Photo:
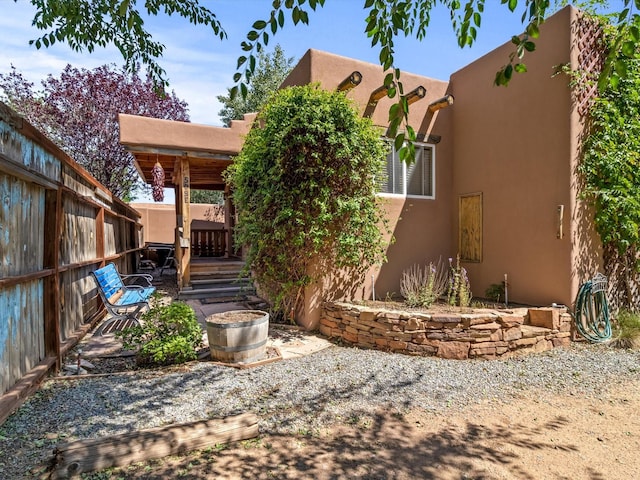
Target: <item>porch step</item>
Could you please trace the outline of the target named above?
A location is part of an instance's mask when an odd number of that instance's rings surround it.
[[[231,260],[227,261],[215,261],[207,262],[206,260],[199,259],[191,262],[190,267],[191,274],[214,274],[219,273],[240,272],[245,265],[242,261]]]
[[[251,283],[251,279],[247,277],[239,278],[236,276],[232,276],[221,278],[220,276],[200,277],[195,278],[191,277],[191,285],[195,288],[206,288],[207,285],[216,285],[220,286],[225,285],[247,285]]]
[[[182,289],[179,294],[179,299],[205,299],[212,300],[224,298],[244,298],[248,295],[255,295],[255,290],[250,277],[242,274],[245,263],[238,259],[210,258],[197,257],[192,259],[190,266],[190,286]]]
[[[227,282],[231,282],[237,279],[246,279],[250,277],[241,277],[241,270],[230,270],[223,272],[211,272],[191,274],[191,282],[198,281],[207,281],[216,279],[220,279]]]
[[[180,300],[191,299],[205,299],[235,297],[233,298],[255,295],[255,289],[251,286],[247,285],[241,286],[221,286],[213,288],[186,288],[181,290],[178,297]]]

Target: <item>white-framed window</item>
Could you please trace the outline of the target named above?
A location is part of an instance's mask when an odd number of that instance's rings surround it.
[[[435,199],[435,145],[427,144],[415,143],[415,162],[409,165],[399,159],[399,155],[390,141],[390,151],[387,157],[385,175],[380,183],[379,192],[383,194],[398,195],[410,197]]]

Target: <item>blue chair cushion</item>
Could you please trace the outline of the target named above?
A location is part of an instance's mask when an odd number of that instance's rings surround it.
[[[125,290],[122,296],[117,300],[116,304],[120,306],[138,303],[143,302],[147,302],[148,298],[154,293],[155,289],[154,287],[146,287],[148,288],[136,289],[129,289]]]

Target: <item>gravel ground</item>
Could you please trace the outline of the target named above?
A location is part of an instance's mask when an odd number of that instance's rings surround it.
[[[132,374],[66,381],[49,381],[0,427],[0,479],[34,478],[33,468],[43,464],[58,442],[112,435],[167,424],[252,411],[259,415],[261,432],[284,433],[308,432],[387,408],[402,413],[416,408],[437,412],[469,406],[486,400],[511,398],[528,393],[540,396],[557,393],[597,397],[606,386],[640,379],[640,352],[577,344],[571,347],[509,360],[481,361],[461,361],[414,357],[337,346],[305,357],[283,361],[247,370],[238,370],[199,362],[164,371],[140,371]]]

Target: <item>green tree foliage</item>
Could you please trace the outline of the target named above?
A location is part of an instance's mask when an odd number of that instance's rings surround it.
[[[200,204],[224,204],[224,199],[223,192],[219,191],[207,190],[200,190],[192,189],[190,193],[190,202]]]
[[[395,88],[389,88],[389,97],[397,99],[397,103],[389,109],[389,135],[395,138],[396,145],[406,145],[398,151],[402,160],[411,163],[414,158],[413,143],[416,139],[415,130],[407,123],[409,106],[405,98],[400,71],[395,65],[395,39],[401,36],[414,37],[421,41],[426,37],[433,9],[439,6],[448,10],[451,24],[461,48],[473,45],[482,22],[485,0],[468,0],[464,2],[457,0],[364,0],[364,13],[366,20],[365,34],[371,39],[372,47],[379,49],[379,60],[384,69],[389,71],[385,79],[385,84],[390,87],[395,84]],[[232,89],[232,94],[240,93],[245,96],[248,90],[247,85],[255,71],[256,52],[260,52],[274,34],[285,25],[288,15],[294,24],[309,24],[309,14],[325,5],[325,0],[273,0],[271,13],[267,18],[255,21],[241,46],[244,53],[238,60],[238,71],[233,78],[239,84]],[[551,0],[500,0],[501,5],[516,14],[521,14],[523,33],[512,37],[513,49],[506,62],[495,74],[494,84],[505,86],[510,82],[514,73],[523,73],[527,71],[525,55],[535,50],[541,24],[553,7]],[[637,57],[634,48],[640,41],[640,32],[636,26],[640,13],[640,0],[623,0],[621,10],[616,13],[617,23],[615,38],[600,79],[601,89],[610,80],[614,82],[625,74],[623,64],[615,60],[620,52]],[[571,2],[560,0],[553,3],[557,7],[570,3],[591,8],[608,7],[607,0],[593,0],[585,2]]]
[[[76,51],[92,51],[98,46],[113,44],[119,49],[130,72],[135,71],[138,63],[142,62],[156,80],[164,81],[164,71],[157,62],[164,52],[164,45],[154,40],[144,26],[142,15],[177,14],[195,25],[207,25],[220,40],[226,39],[226,33],[215,14],[196,0],[146,0],[142,9],[136,0],[30,0],[37,10],[32,25],[45,32],[31,43],[38,48],[47,47],[57,42],[65,42]],[[394,78],[399,79],[399,71],[394,69],[395,39],[399,36],[414,37],[421,41],[426,37],[433,9],[439,6],[447,9],[460,47],[471,46],[474,42],[481,24],[486,0],[364,0],[363,16],[366,21],[365,33],[379,50],[380,65],[391,71]],[[246,96],[250,79],[256,72],[257,58],[272,36],[285,26],[287,16],[296,25],[309,23],[309,13],[325,6],[325,0],[272,0],[271,11],[266,19],[256,20],[241,45],[244,54],[238,59],[238,71],[234,81],[240,82],[234,93],[239,90]],[[552,7],[562,6],[571,3],[579,7],[607,7],[609,2],[605,0],[573,1],[557,0],[553,3],[549,0],[500,0],[501,5],[513,12],[521,15],[524,33],[514,38],[514,53],[496,75],[496,83],[502,85],[508,83],[513,73],[526,71],[526,65],[521,61],[526,53],[534,50],[539,27]],[[640,41],[637,25],[640,7],[638,0],[622,0],[620,9],[616,11],[617,29],[610,59],[614,58],[621,52],[630,52]],[[604,73],[615,77],[620,74],[613,61],[609,61]],[[401,97],[403,93],[401,87],[392,95]]]
[[[365,0],[364,9],[366,20],[365,34],[371,39],[372,47],[379,48],[379,60],[384,69],[389,71],[384,82],[389,88],[389,97],[399,100],[389,110],[389,135],[395,138],[396,146],[406,145],[398,151],[401,158],[408,162],[414,161],[415,155],[412,142],[416,140],[415,130],[408,125],[409,105],[405,98],[400,69],[395,67],[395,39],[399,36],[414,36],[419,40],[425,39],[431,19],[431,11],[439,4],[449,11],[452,27],[457,35],[459,47],[470,46],[474,43],[484,10],[485,0],[469,0],[464,4],[457,0]],[[239,91],[244,98],[248,92],[248,84],[255,72],[256,56],[268,42],[271,36],[284,26],[288,12],[294,25],[309,23],[309,13],[324,5],[326,0],[274,0],[269,17],[255,22],[240,47],[246,53],[238,59],[238,70],[233,80],[240,83],[230,91],[233,98]],[[549,0],[527,0],[520,2],[523,22],[526,26],[524,35],[513,37],[514,51],[507,64],[498,71],[494,82],[498,85],[507,85],[513,73],[527,71],[523,59],[525,53],[535,50],[534,39],[538,37],[540,25],[543,21],[549,7]],[[513,13],[518,9],[519,0],[501,0]],[[404,124],[406,132],[398,133]]]
[[[232,97],[230,88],[226,94],[216,97],[224,106],[219,115],[225,125],[229,126],[232,120],[242,119],[244,114],[258,112],[265,103],[270,95],[277,90],[292,69],[294,61],[293,57],[287,58],[281,46],[277,44],[271,54],[263,51],[258,54],[258,61],[256,69],[248,84],[248,89],[246,97],[236,95]]]
[[[118,113],[125,113],[172,120],[189,121],[187,104],[174,94],[160,94],[149,77],[143,79],[137,74],[130,74],[112,65],[104,65],[91,70],[73,68],[68,64],[58,77],[51,75],[41,82],[43,90],[35,90],[34,85],[15,70],[8,74],[0,74],[0,98],[53,140],[72,158],[87,170],[114,194],[125,201],[131,201],[142,186],[131,155],[119,142],[119,130]]]
[[[623,251],[640,243],[640,71],[635,64],[627,73],[626,77],[620,80],[616,88],[608,87],[595,102],[591,114],[590,133],[584,144],[584,157],[579,169],[585,178],[585,193],[593,199],[596,210],[596,227],[604,244],[614,244],[617,250]]]
[[[30,0],[38,8],[33,24],[45,33],[33,42],[38,48],[62,41],[66,42],[74,49],[91,51],[96,47],[113,43],[120,50],[130,71],[134,70],[137,62],[145,63],[155,79],[164,82],[164,72],[157,62],[165,46],[153,40],[145,29],[136,0]],[[407,125],[409,107],[405,99],[400,70],[395,67],[395,39],[400,36],[424,39],[431,21],[431,12],[438,6],[447,9],[460,47],[472,46],[481,26],[486,0],[364,0],[363,15],[366,21],[365,34],[371,39],[372,47],[378,48],[380,64],[389,71],[385,81],[389,86],[394,81],[397,87],[389,90],[389,96],[398,100],[389,112],[390,136],[396,136],[397,145],[409,140],[407,147],[400,150],[401,159],[412,162],[414,155],[411,141],[415,141],[415,131]],[[234,82],[238,83],[229,91],[231,99],[239,92],[244,99],[248,96],[251,79],[255,74],[260,53],[289,17],[294,25],[309,23],[309,14],[325,5],[325,0],[272,0],[270,15],[254,22],[241,45],[243,53],[238,59]],[[496,72],[495,81],[496,85],[507,85],[515,73],[527,72],[524,56],[535,49],[540,26],[553,6],[551,0],[500,0],[500,4],[515,14],[521,14],[524,34],[512,37],[514,48],[506,63]],[[640,0],[621,0],[621,7],[615,14],[617,24],[611,50],[599,81],[602,90],[609,81],[615,82],[625,75],[624,63],[617,60],[621,53],[635,59],[638,55],[636,46],[640,43],[640,32],[638,25]],[[143,11],[154,16],[162,11],[169,15],[177,13],[195,24],[207,24],[216,36],[224,39],[226,35],[215,15],[196,0],[147,0]],[[607,0],[574,1],[556,0],[553,5],[569,4],[608,7]]]
[[[186,19],[192,24],[208,26],[214,35],[222,39],[226,38],[226,34],[213,12],[201,5],[198,0],[145,0],[143,10],[138,5],[138,0],[30,0],[37,10],[32,24],[44,33],[30,42],[38,48],[51,46],[56,42],[65,42],[74,50],[91,52],[97,47],[104,47],[111,44],[118,48],[125,61],[126,68],[129,73],[136,73],[140,62],[146,66],[154,80],[167,84],[164,78],[166,72],[160,66],[157,60],[164,54],[164,44],[154,40],[144,25],[142,13],[154,16],[163,13],[169,16],[176,14]]]
[[[639,267],[637,258],[640,251],[640,71],[635,52],[620,50],[613,62],[617,71],[623,73],[610,82],[594,102],[590,112],[589,130],[583,142],[583,157],[578,169],[584,180],[582,195],[593,204],[595,211],[595,226],[604,247],[606,268],[610,271],[615,264],[622,276],[626,298],[625,303],[627,307],[635,306],[631,286],[637,277]],[[614,48],[617,40],[617,32],[610,27],[607,31],[607,44]],[[640,18],[635,18],[636,23],[640,26]]]
[[[274,311],[290,317],[300,306],[302,289],[315,279],[311,268],[321,260],[320,272],[330,272],[333,267],[354,269],[354,273],[361,272],[370,264],[382,260],[384,255],[384,243],[379,227],[384,221],[376,201],[376,180],[382,173],[387,149],[370,120],[361,118],[354,104],[342,94],[321,90],[317,85],[280,89],[262,109],[258,119],[263,128],[251,129],[241,152],[230,168],[228,176],[238,208],[237,244],[248,245],[247,263],[263,292],[271,302]]]

